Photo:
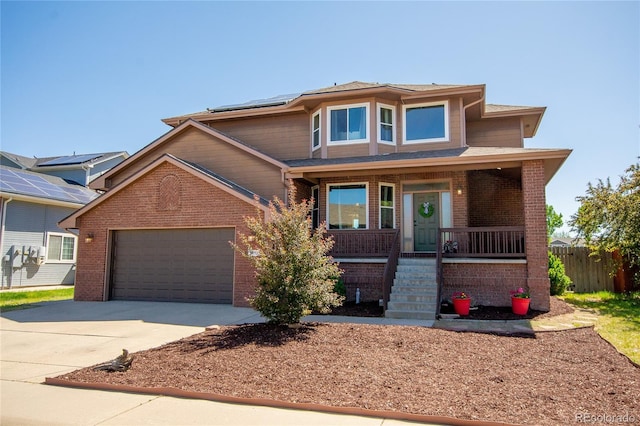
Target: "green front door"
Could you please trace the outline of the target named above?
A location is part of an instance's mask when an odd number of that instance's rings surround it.
[[[413,198],[414,237],[414,250],[417,252],[431,252],[436,251],[437,233],[440,223],[439,192],[432,192],[430,193],[414,193]]]

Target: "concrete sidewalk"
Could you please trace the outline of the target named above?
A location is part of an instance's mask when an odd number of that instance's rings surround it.
[[[108,302],[76,302],[70,300],[44,303],[33,308],[2,313],[0,320],[1,340],[0,424],[5,425],[187,425],[371,425],[399,425],[412,423],[386,419],[222,403],[157,396],[75,389],[46,385],[42,384],[46,377],[53,377],[114,358],[125,348],[133,352],[155,347],[203,331],[204,327],[215,324],[226,325],[262,322],[261,316],[255,310],[224,305],[114,301]],[[332,321],[359,320],[341,317],[306,317],[311,321]],[[387,324],[398,323],[382,319],[360,320],[364,322]],[[424,322],[410,322],[414,325],[430,325]]]

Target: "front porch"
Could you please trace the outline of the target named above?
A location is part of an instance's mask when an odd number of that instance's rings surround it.
[[[407,318],[418,319],[422,317],[414,311],[433,312],[433,317],[438,315],[441,302],[450,298],[454,292],[463,291],[471,295],[474,304],[488,306],[510,306],[510,291],[520,287],[531,289],[528,270],[526,228],[522,226],[490,227],[439,228],[437,235],[437,250],[433,252],[401,251],[400,230],[328,231],[337,242],[331,254],[345,271],[344,278],[347,289],[347,300],[354,300],[356,289],[360,289],[361,301],[381,300],[386,312],[392,302],[394,312],[399,304],[392,301],[392,295],[401,292],[402,307],[407,311]],[[405,272],[399,272],[398,263],[407,263],[407,258],[431,258],[418,277],[401,277]],[[433,306],[425,306],[429,301],[428,295],[431,290],[435,293],[430,302]]]

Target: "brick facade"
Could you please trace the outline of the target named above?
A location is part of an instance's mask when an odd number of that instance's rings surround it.
[[[546,223],[546,207],[544,162],[540,160],[522,162],[522,179],[524,206],[526,247],[527,253],[527,286],[531,296],[531,308],[537,310],[548,311],[550,307],[550,284],[548,274],[548,241]]]
[[[257,214],[256,206],[232,195],[208,182],[172,164],[164,162],[79,217],[78,224],[81,231],[79,241],[75,290],[75,299],[85,301],[102,301],[108,299],[108,268],[111,230],[144,229],[216,227],[234,227],[237,232],[249,234],[243,220],[243,216],[253,216]],[[252,295],[255,287],[254,271],[248,260],[236,253],[234,263],[233,304],[237,306],[249,306],[246,298]],[[94,233],[94,240],[90,243],[84,243],[84,237],[89,233]],[[166,183],[169,175],[173,190],[168,192],[162,182]],[[166,205],[173,206],[171,211],[167,211]]]

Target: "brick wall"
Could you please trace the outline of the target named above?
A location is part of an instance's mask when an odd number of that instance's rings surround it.
[[[340,263],[339,267],[345,271],[342,276],[347,292],[346,301],[355,301],[356,288],[360,288],[360,297],[362,302],[373,301],[377,301],[383,297],[383,277],[385,264],[377,263]]]
[[[523,161],[522,172],[522,181],[524,200],[525,231],[527,260],[527,283],[531,298],[530,308],[547,312],[550,308],[549,292],[550,286],[548,275],[548,248],[546,220],[545,179],[543,160]]]
[[[452,264],[446,263],[443,267],[444,284],[442,290],[442,298],[450,300],[454,292],[464,292],[470,295],[474,304],[486,306],[511,306],[510,292],[520,287],[525,287],[527,283],[527,265],[523,263],[456,263]]]
[[[107,299],[107,267],[110,256],[108,251],[110,247],[110,231],[119,229],[217,227],[236,227],[236,232],[249,233],[243,221],[243,216],[253,216],[257,214],[256,206],[232,195],[180,168],[165,162],[111,196],[79,218],[78,223],[80,229],[75,290],[75,300],[99,301]],[[254,271],[248,260],[236,253],[234,268],[234,282],[233,303],[237,306],[249,306],[245,298],[252,294],[255,284]],[[161,183],[168,176],[172,176],[173,188],[168,196]],[[95,235],[92,243],[85,243],[84,238],[89,231]],[[174,197],[168,202],[162,197]],[[173,206],[167,211],[166,205]]]
[[[519,180],[508,177],[498,170],[485,170],[481,171],[468,171],[469,191],[469,226],[474,227],[497,226],[520,226],[524,225],[522,186]]]

